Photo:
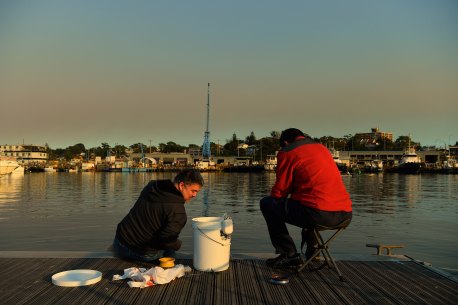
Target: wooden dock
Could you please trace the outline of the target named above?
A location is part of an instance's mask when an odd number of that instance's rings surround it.
[[[45,258],[35,257],[9,258],[2,255],[0,259],[1,278],[0,283],[0,304],[76,304],[80,305],[115,304],[121,305],[134,304],[190,305],[195,304],[227,305],[272,304],[278,305],[285,304],[458,304],[458,286],[457,282],[432,268],[420,264],[414,261],[341,261],[337,262],[347,281],[341,282],[333,271],[327,268],[313,272],[305,270],[299,274],[291,276],[288,285],[272,285],[269,280],[274,270],[268,268],[262,259],[231,259],[229,270],[217,273],[194,271],[165,285],[158,285],[142,289],[129,287],[126,281],[111,281],[114,274],[123,274],[124,269],[135,266],[150,268],[149,264],[131,262],[109,257],[91,258]],[[52,284],[51,277],[55,273],[74,269],[94,269],[102,272],[103,276],[100,282],[89,286],[77,287],[60,287]],[[192,259],[180,258],[176,262],[192,267]]]

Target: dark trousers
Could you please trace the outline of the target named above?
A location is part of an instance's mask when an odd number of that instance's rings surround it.
[[[316,225],[330,226],[334,226],[347,219],[351,219],[353,213],[338,211],[336,212],[322,211],[311,208],[301,204],[297,201],[289,199],[278,199],[268,196],[260,200],[260,207],[267,224],[269,235],[273,246],[278,254],[285,254],[289,256],[297,253],[297,249],[293,240],[289,234],[286,223],[305,229],[310,228]],[[307,230],[303,238],[308,247],[314,246],[315,242],[311,230]]]
[[[141,253],[132,249],[131,249],[119,241],[117,237],[115,237],[113,243],[114,250],[117,256],[121,258],[137,261],[152,262],[162,257],[175,257],[176,255],[175,250],[171,249],[159,250],[152,252]]]

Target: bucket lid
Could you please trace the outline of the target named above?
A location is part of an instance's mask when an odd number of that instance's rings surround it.
[[[57,273],[52,276],[52,283],[58,286],[73,287],[89,285],[94,284],[100,281],[102,277],[102,273],[96,270],[82,269],[77,270],[70,270]]]

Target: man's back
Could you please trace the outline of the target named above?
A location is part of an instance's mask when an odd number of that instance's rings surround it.
[[[342,180],[341,175],[328,149],[321,144],[312,141],[308,139],[300,139],[283,148],[277,155],[277,179],[272,189],[271,196],[278,198],[284,198],[291,194],[291,198],[315,209],[326,211],[351,211],[351,201]]]

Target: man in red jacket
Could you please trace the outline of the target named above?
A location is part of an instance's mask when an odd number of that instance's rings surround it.
[[[270,195],[260,200],[260,207],[266,221],[271,241],[279,256],[266,260],[267,265],[274,267],[299,267],[303,261],[286,227],[286,223],[306,229],[315,225],[334,226],[352,217],[352,202],[342,180],[341,175],[328,149],[321,144],[315,142],[301,131],[294,128],[290,128],[283,131],[280,137],[281,150],[277,154],[276,180]],[[311,230],[307,230],[303,238],[307,245],[306,258],[311,257],[316,250],[315,243]]]

